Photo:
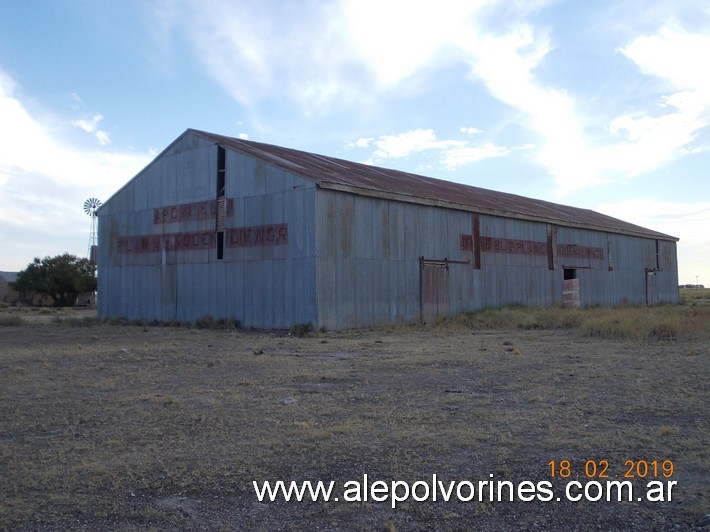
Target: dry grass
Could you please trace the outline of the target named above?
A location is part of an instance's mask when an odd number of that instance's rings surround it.
[[[707,446],[707,384],[710,343],[704,334],[680,335],[672,342],[653,335],[589,336],[584,324],[605,317],[599,309],[576,311],[504,309],[451,320],[436,326],[334,333],[284,334],[88,323],[83,327],[47,322],[0,329],[0,529],[303,529],[428,530],[432,528],[494,530],[541,529],[647,529],[688,528],[710,509],[706,480],[710,461]],[[385,503],[258,503],[252,488],[252,480],[335,480],[340,484],[350,479],[427,480],[433,473],[445,480],[480,480],[492,473],[501,480],[548,480],[548,462],[565,458],[578,462],[605,457],[614,473],[623,473],[625,459],[674,460],[678,484],[673,503],[402,503],[395,512]],[[610,315],[636,329],[654,313],[635,321],[625,317],[635,309],[614,309]]]
[[[652,307],[638,307],[630,306],[607,308],[566,309],[555,307],[540,308],[508,307],[500,309],[489,309],[442,320],[438,325],[442,327],[462,326],[477,330],[518,329],[538,329],[542,330],[557,329],[572,329],[580,331],[583,335],[598,338],[616,338],[636,341],[686,339],[710,339],[710,306],[706,307],[687,305],[663,305]]]
[[[14,315],[0,315],[0,326],[8,326],[6,327],[23,325],[25,322],[21,316],[12,314]]]
[[[680,289],[681,303],[685,305],[698,306],[705,306],[710,305],[710,288],[698,289],[687,289]]]

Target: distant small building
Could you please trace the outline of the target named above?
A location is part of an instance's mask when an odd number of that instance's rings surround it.
[[[16,305],[20,298],[20,293],[15,288],[15,282],[17,279],[17,272],[0,272],[0,303],[6,303],[9,305]]]
[[[572,306],[673,303],[679,302],[676,237],[587,210],[261,143],[188,129],[99,209],[98,309],[101,316],[165,321],[197,319],[205,315],[239,319],[243,325],[261,328],[287,328],[302,322],[334,329],[435,320],[442,316],[485,308],[516,304],[531,306],[567,305]]]
[[[0,302],[13,306],[21,305],[30,306],[50,306],[54,305],[54,299],[50,296],[46,294],[29,291],[18,291],[15,286],[17,278],[19,272],[0,272]],[[79,307],[96,307],[96,292],[84,292],[79,294],[75,305]]]
[[[18,272],[0,272],[0,302],[6,303],[12,306],[20,305],[37,306],[49,306],[53,304],[54,299],[47,295],[34,292],[22,291],[18,291],[15,286],[18,274]]]

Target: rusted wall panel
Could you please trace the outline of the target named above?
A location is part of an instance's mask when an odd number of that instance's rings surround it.
[[[159,208],[216,203],[216,144],[203,135],[184,135],[99,210],[99,313],[108,316],[123,316],[130,319],[193,320],[205,314],[239,318],[245,326],[286,327],[307,321],[333,328],[414,322],[421,314],[421,276],[419,258],[448,262],[448,310],[452,313],[508,304],[539,305],[562,304],[564,269],[575,270],[582,305],[642,303],[646,300],[646,268],[655,271],[654,287],[658,301],[678,301],[676,247],[674,242],[551,225],[544,223],[355,194],[316,187],[316,182],[297,175],[297,171],[309,172],[295,160],[268,160],[227,147],[225,195],[232,206],[224,221],[225,243],[222,260],[216,256],[216,220],[206,216],[160,216]],[[215,236],[193,246],[172,246],[176,235]],[[144,236],[158,237],[162,250],[136,250]]]
[[[513,304],[530,305],[547,305],[561,301],[561,280],[558,290],[554,282],[555,272],[549,269],[548,242],[548,228],[546,224],[481,215],[478,223],[481,242],[480,249],[481,270],[475,270],[473,288],[474,308],[497,307]],[[472,259],[476,258],[472,251]]]
[[[316,225],[318,264],[318,294],[319,322],[328,327],[354,327],[388,323],[404,323],[417,321],[421,314],[419,257],[434,259],[470,262],[470,252],[461,252],[458,234],[470,230],[470,215],[456,211],[357,196],[325,190],[318,190]],[[447,296],[451,309],[471,309],[471,264],[452,264],[457,273],[451,274]]]
[[[315,185],[274,166],[255,162],[252,158],[227,150],[225,194],[232,210],[225,218],[225,246],[222,260],[218,259],[216,247],[216,218],[208,215],[163,216],[160,209],[194,203],[216,202],[216,145],[201,138],[186,136],[175,143],[115,196],[100,217],[100,247],[99,259],[105,266],[100,272],[99,312],[107,316],[122,316],[132,319],[184,320],[192,321],[204,315],[239,318],[244,325],[260,327],[287,327],[295,322],[315,321],[315,262],[311,258],[315,248],[313,228]],[[173,247],[168,242],[178,241],[174,235],[209,236],[205,245]],[[142,236],[159,238],[159,246],[167,249],[136,249]],[[121,253],[117,251],[122,238],[124,246]]]

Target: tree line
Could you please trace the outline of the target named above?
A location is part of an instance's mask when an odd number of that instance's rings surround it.
[[[54,300],[54,305],[60,307],[73,306],[81,293],[94,292],[97,286],[96,273],[96,265],[88,259],[66,253],[54,257],[36,258],[23,270],[18,273],[15,283],[15,290],[33,292],[49,295]]]

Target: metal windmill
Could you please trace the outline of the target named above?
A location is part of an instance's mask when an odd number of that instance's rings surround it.
[[[84,211],[91,219],[91,225],[88,252],[88,259],[95,263],[96,261],[97,238],[96,223],[97,219],[96,210],[102,205],[101,201],[95,198],[89,198],[84,203]]]

